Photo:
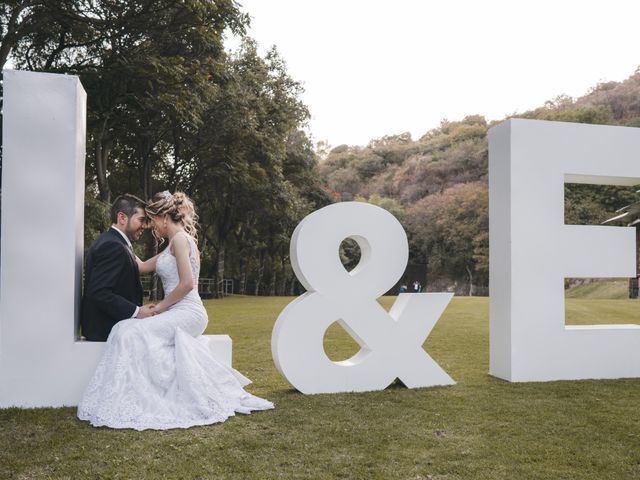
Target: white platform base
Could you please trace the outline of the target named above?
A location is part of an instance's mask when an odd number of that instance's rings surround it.
[[[202,343],[207,346],[214,358],[219,362],[229,367],[232,367],[232,341],[229,335],[203,335],[197,338]],[[87,357],[95,358],[96,364],[104,346],[104,342],[95,342],[79,341],[74,344],[86,352]]]
[[[15,407],[49,407],[76,406],[97,365],[105,344],[101,342],[76,341],[70,344],[69,353],[75,363],[67,368],[46,368],[57,363],[48,361],[44,358],[36,356],[33,365],[41,370],[39,375],[32,369],[22,369],[22,374],[14,370],[0,368],[0,378],[3,382],[0,386],[0,408]],[[232,367],[232,339],[227,335],[203,335],[197,339],[206,344],[215,359],[227,366]],[[35,383],[32,379],[37,376],[39,380]],[[38,351],[36,346],[33,351]]]
[[[232,341],[229,335],[204,335],[198,338],[199,340],[207,345],[213,357],[219,362],[229,367],[232,367]]]

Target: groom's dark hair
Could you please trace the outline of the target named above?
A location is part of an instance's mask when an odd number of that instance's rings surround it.
[[[113,203],[110,212],[110,217],[113,224],[117,223],[117,214],[122,211],[127,217],[131,217],[137,208],[143,209],[144,210],[146,206],[145,202],[136,196],[129,194],[125,194],[117,197]]]

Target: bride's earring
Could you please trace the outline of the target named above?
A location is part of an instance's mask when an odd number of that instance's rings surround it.
[[[164,221],[164,226],[166,229],[167,225],[167,219],[165,216]]]

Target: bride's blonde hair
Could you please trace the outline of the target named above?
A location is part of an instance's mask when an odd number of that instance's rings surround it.
[[[183,192],[176,192],[172,194],[166,190],[155,194],[147,204],[145,211],[150,216],[155,216],[168,215],[173,221],[182,225],[186,233],[190,235],[197,242],[197,225],[198,215],[196,214],[194,205],[190,198]]]

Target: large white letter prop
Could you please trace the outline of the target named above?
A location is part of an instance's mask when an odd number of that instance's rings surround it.
[[[4,71],[3,167],[2,190],[2,226],[0,304],[0,407],[15,406],[27,407],[73,405],[77,401],[95,366],[103,345],[99,343],[76,342],[83,253],[84,172],[86,95],[77,77],[60,75],[12,71]]]
[[[492,375],[512,381],[543,381],[569,379],[640,377],[640,325],[615,325],[565,326],[563,281],[565,277],[635,277],[635,232],[633,228],[564,225],[564,183],[631,185],[640,184],[640,129],[631,128],[513,119],[492,128],[489,133],[490,239],[490,371]]]
[[[292,238],[290,249],[293,268],[298,278],[308,291],[286,307],[277,319],[272,336],[272,354],[278,370],[297,390],[307,394],[381,390],[398,378],[409,388],[451,384],[455,383],[422,348],[423,343],[452,297],[450,293],[401,294],[388,314],[375,300],[395,284],[405,270],[408,257],[408,246],[405,232],[394,216],[379,207],[359,202],[346,202],[327,206],[307,216],[297,227]],[[323,347],[324,332],[337,320],[362,348],[358,353],[346,361],[334,362],[327,357]],[[361,260],[356,268],[348,273],[340,262],[339,247],[345,238],[354,238],[361,250]]]
[[[83,241],[85,128],[86,95],[77,77],[72,76],[5,70],[4,74],[3,151],[0,275],[0,408],[9,406],[32,407],[76,405],[94,370],[104,345],[100,342],[78,342],[79,307],[81,296]],[[226,334],[198,337],[220,362],[231,366],[231,340]]]

